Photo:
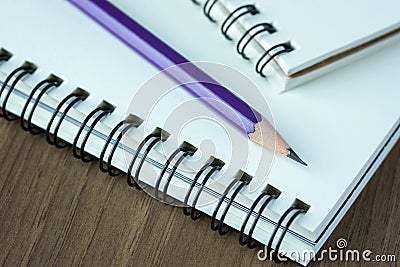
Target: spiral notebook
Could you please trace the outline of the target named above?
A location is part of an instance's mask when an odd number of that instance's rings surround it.
[[[102,159],[101,169],[113,175],[121,174],[123,180],[128,171],[139,180],[129,182],[151,193],[156,186],[158,195],[168,202],[172,199],[188,205],[184,211],[195,219],[201,214],[210,216],[215,230],[226,235],[228,227],[238,230],[241,242],[253,248],[254,240],[286,252],[318,251],[324,243],[400,136],[399,79],[397,72],[400,43],[395,42],[376,53],[337,71],[282,94],[279,87],[272,82],[254,77],[253,70],[240,58],[232,55],[232,46],[212,30],[214,26],[198,15],[198,7],[187,1],[177,9],[168,1],[151,0],[134,4],[122,1],[111,1],[192,61],[212,61],[216,67],[215,78],[222,83],[228,83],[233,76],[218,75],[219,66],[230,66],[246,76],[257,86],[258,91],[232,85],[232,90],[266,116],[271,112],[277,130],[290,142],[310,165],[306,168],[250,143],[240,133],[219,121],[218,117],[147,62],[66,1],[8,1],[3,2],[4,13],[0,19],[1,44],[0,63],[1,105],[3,118],[10,120],[22,118],[21,126],[34,134],[44,131],[48,142],[64,148],[67,143],[76,145],[72,151],[84,161],[92,160],[91,156]],[[165,97],[152,98],[154,92],[145,86],[155,79],[160,84],[169,84],[172,89]],[[166,161],[178,147],[187,152],[197,151],[178,162],[181,151],[168,167]],[[299,258],[293,253],[285,255],[305,265],[311,260],[312,253]],[[238,148],[244,144],[246,154]],[[166,174],[160,178],[160,174],[164,169]],[[261,99],[267,100],[269,107]]]
[[[380,48],[398,37],[400,32],[400,20],[398,14],[400,7],[399,1],[393,0],[376,1],[367,3],[361,0],[349,2],[344,0],[328,2],[323,2],[310,0],[285,2],[277,1],[210,0],[192,0],[195,4],[199,5],[199,10],[213,23],[215,28],[226,38],[234,43],[236,51],[240,56],[253,63],[255,71],[264,77],[276,79],[283,89],[289,89],[324,74]]]

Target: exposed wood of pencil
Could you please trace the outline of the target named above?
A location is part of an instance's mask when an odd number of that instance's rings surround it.
[[[280,135],[275,129],[271,123],[265,118],[262,116],[260,121],[254,125],[255,129],[253,133],[248,134],[249,139],[254,142],[259,144],[266,148],[274,150],[283,155],[305,166],[308,166],[306,162],[304,162],[288,144]]]
[[[287,156],[288,154],[288,150],[290,147],[284,139],[280,135],[273,126],[266,118],[262,117],[262,119],[259,123],[255,124],[255,131],[248,135],[251,141],[259,144],[268,149],[275,150],[282,155]]]

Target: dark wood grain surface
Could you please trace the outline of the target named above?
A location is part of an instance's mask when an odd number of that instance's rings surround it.
[[[234,232],[222,237],[209,229],[209,217],[205,217],[195,222],[182,214],[182,210],[158,202],[143,193],[130,189],[122,177],[112,178],[100,172],[97,161],[87,164],[72,157],[70,149],[59,150],[47,144],[43,136],[33,136],[21,130],[17,123],[10,123],[0,120],[0,164],[1,168],[0,185],[0,264],[7,266],[68,266],[72,265],[97,266],[274,266],[273,262],[257,260],[257,249],[251,250],[238,245],[238,233]],[[348,242],[348,248],[363,250],[368,248],[375,254],[394,254],[399,258],[400,234],[400,218],[399,201],[400,179],[400,143],[398,143],[329,239],[323,248],[336,247],[337,238],[345,238]],[[311,266],[321,265],[326,266],[362,266],[367,262],[335,262],[325,261],[321,263],[312,263]],[[369,266],[396,266],[396,263],[375,263]],[[287,263],[281,266],[300,266],[294,263]]]

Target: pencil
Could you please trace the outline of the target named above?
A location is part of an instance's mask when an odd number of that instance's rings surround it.
[[[101,0],[82,1],[80,0],[67,0],[81,10],[131,48],[159,69],[162,70],[181,64],[190,64],[190,67],[183,68],[179,71],[167,72],[168,75],[177,82],[182,82],[188,75],[198,81],[207,81],[207,83],[191,83],[182,85],[185,89],[196,97],[199,98],[237,128],[245,133],[250,140],[266,148],[274,150],[283,155],[304,165],[308,166],[294,151],[289,145],[274,128],[271,123],[258,112],[226,88],[219,84],[203,71],[193,64],[183,56],[158,38],[130,17],[113,5],[107,1]],[[231,112],[226,112],[228,105],[234,113],[234,117]],[[217,101],[209,101],[210,98]]]

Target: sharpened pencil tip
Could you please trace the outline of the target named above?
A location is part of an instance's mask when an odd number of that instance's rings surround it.
[[[305,166],[308,166],[308,164],[303,161],[293,150],[294,149],[289,148],[288,151],[287,157],[298,162],[299,163]]]

